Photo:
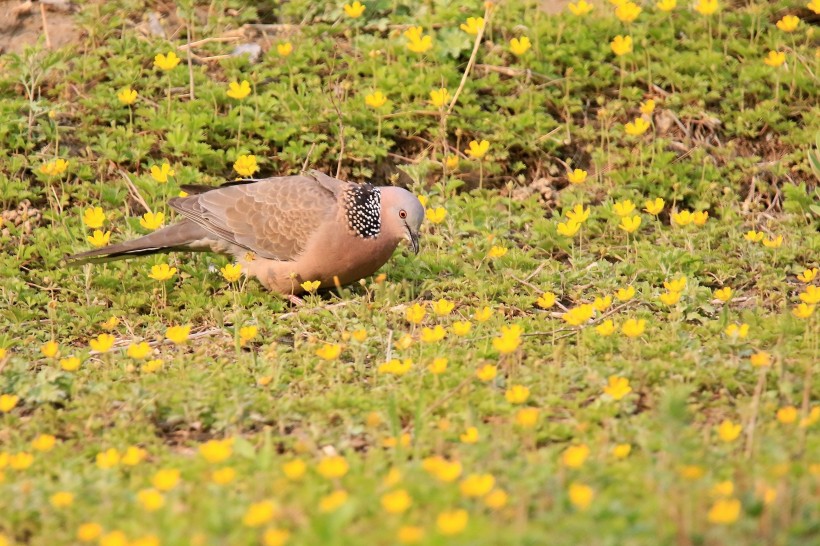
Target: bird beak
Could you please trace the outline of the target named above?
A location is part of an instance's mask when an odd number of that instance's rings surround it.
[[[406,237],[408,241],[410,247],[414,253],[414,254],[418,254],[419,250],[419,235],[413,232],[409,226],[405,226],[407,227],[407,235]]]

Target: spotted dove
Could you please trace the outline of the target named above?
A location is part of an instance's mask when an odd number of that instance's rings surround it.
[[[301,175],[234,182],[215,188],[204,186],[182,186],[191,196],[170,199],[169,204],[184,217],[180,222],[134,240],[77,254],[67,259],[74,265],[173,251],[209,251],[232,255],[248,275],[257,278],[266,288],[279,293],[296,295],[303,291],[302,281],[320,281],[322,286],[344,285],[373,274],[389,259],[400,242],[406,240],[414,252],[418,253],[420,225],[424,217],[424,210],[418,199],[409,191],[396,187],[379,187],[342,181],[317,171],[310,171]]]

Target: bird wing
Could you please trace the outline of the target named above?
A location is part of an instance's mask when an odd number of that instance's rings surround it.
[[[216,188],[210,191],[183,198],[175,198],[169,201],[171,207],[215,236],[228,242],[247,249],[265,258],[286,261],[293,261],[301,254],[310,238],[324,222],[336,220],[337,199],[327,180],[321,181],[311,174],[306,175],[270,178],[247,184]]]

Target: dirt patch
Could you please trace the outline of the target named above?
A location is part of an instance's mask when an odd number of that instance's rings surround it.
[[[59,48],[76,42],[80,39],[81,32],[73,17],[76,8],[70,3],[58,0],[36,3],[29,1],[0,0],[0,53],[19,53],[26,47],[36,44],[41,39],[53,48]]]

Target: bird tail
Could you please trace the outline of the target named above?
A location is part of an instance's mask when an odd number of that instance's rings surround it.
[[[206,230],[190,221],[184,220],[183,221],[156,231],[143,237],[113,245],[80,253],[66,257],[68,265],[75,266],[90,263],[99,263],[139,256],[169,252],[177,250],[202,250],[189,246],[209,236]]]

